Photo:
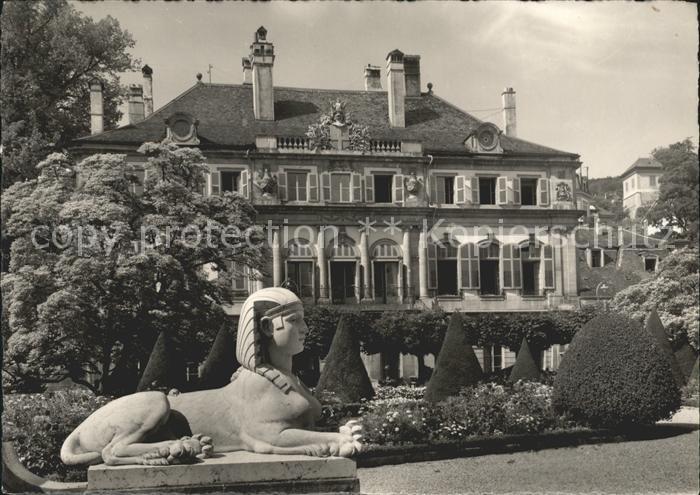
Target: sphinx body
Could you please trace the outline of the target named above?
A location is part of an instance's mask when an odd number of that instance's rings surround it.
[[[302,350],[307,329],[303,319],[303,309],[299,300],[292,292],[281,288],[261,289],[247,299],[242,308],[237,338],[236,355],[241,365],[229,384],[222,388],[188,393],[166,395],[161,392],[142,392],[123,397],[111,402],[91,415],[69,435],[62,447],[61,458],[65,464],[167,464],[191,462],[218,452],[244,450],[259,453],[351,456],[360,450],[360,425],[350,421],[336,433],[308,431],[320,414],[321,406],[308,390],[291,371],[291,357]]]

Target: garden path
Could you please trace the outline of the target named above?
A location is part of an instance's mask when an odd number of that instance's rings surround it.
[[[700,461],[698,449],[700,435],[698,430],[667,438],[619,443],[602,444],[528,452],[494,455],[358,469],[362,494],[413,494],[426,493],[437,494],[550,492],[585,493],[699,493],[698,466]]]

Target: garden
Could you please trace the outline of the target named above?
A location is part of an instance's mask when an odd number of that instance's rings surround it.
[[[650,425],[671,415],[684,401],[692,400],[690,390],[697,387],[697,363],[687,377],[672,353],[659,342],[659,335],[666,335],[657,315],[652,314],[643,325],[620,314],[604,313],[591,318],[576,331],[558,373],[542,373],[535,360],[527,337],[523,336],[514,367],[497,374],[484,374],[473,350],[468,319],[457,313],[444,318],[448,324],[432,375],[425,386],[403,384],[373,386],[360,358],[361,344],[350,318],[341,316],[314,393],[324,406],[317,429],[332,431],[351,418],[361,418],[365,447],[357,460],[360,466],[410,461],[412,452],[430,449],[458,457],[465,450],[492,445],[518,450],[517,442],[524,442],[527,450],[537,438],[567,438],[562,444],[574,444],[591,433],[614,435]],[[3,422],[4,439],[14,441],[21,462],[34,473],[59,481],[80,481],[86,478],[86,468],[66,467],[60,462],[59,453],[63,440],[89,414],[110,400],[83,388],[51,391],[35,394],[6,395]],[[224,355],[215,348],[230,341],[230,336],[217,338],[211,354]],[[224,368],[210,362],[209,370]]]

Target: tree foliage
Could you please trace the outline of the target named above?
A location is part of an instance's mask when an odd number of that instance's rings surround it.
[[[1,48],[2,82],[0,92],[0,113],[2,117],[2,147],[3,189],[12,182],[37,178],[36,166],[51,150],[61,150],[72,140],[90,132],[89,82],[96,78],[104,83],[104,115],[106,127],[114,125],[121,116],[118,108],[126,92],[119,82],[118,73],[135,69],[138,64],[128,52],[135,44],[130,34],[122,29],[116,19],[109,17],[96,21],[79,13],[66,0],[42,0],[38,1],[6,1],[3,6],[1,20]]]
[[[140,361],[144,364],[159,332],[167,332],[192,361],[199,361],[226,318],[222,305],[232,299],[230,266],[234,262],[257,268],[263,256],[263,232],[253,224],[255,211],[246,199],[234,193],[208,197],[201,194],[205,168],[200,151],[168,144],[147,143],[139,150],[147,156],[144,194],[134,194],[134,175],[124,155],[101,154],[85,158],[78,166],[80,181],[74,180],[71,164],[64,154],[52,154],[41,164],[42,176],[31,181],[12,185],[3,200],[3,219],[13,240],[10,273],[3,278],[3,293],[7,299],[8,321],[3,368],[8,378],[49,382],[69,377],[98,391],[110,392],[111,377]],[[95,378],[96,383],[85,383],[86,373]]]
[[[675,143],[669,146],[655,149],[652,153],[653,157],[663,165],[663,173],[659,185],[659,199],[646,211],[646,217],[657,226],[667,226],[679,228],[681,233],[694,243],[698,241],[699,202],[699,170],[697,149],[689,138],[683,141]]]
[[[700,321],[698,306],[700,283],[698,252],[696,247],[679,249],[673,252],[660,262],[658,271],[655,276],[635,284],[616,294],[611,303],[611,309],[628,315],[638,321],[643,322],[655,308],[675,349],[687,341],[697,352],[698,348],[698,325]]]

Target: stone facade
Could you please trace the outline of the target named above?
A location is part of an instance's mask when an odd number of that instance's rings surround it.
[[[428,309],[438,305],[448,311],[538,311],[575,308],[577,301],[577,255],[574,232],[583,213],[576,206],[578,156],[516,138],[515,93],[511,87],[503,91],[505,133],[493,124],[482,122],[435,96],[432,89],[420,93],[420,57],[395,50],[386,56],[387,90],[382,92],[376,65],[365,68],[365,91],[343,91],[272,87],[274,50],[265,30],[257,30],[249,58],[243,58],[244,85],[197,84],[136,124],[76,140],[73,150],[77,156],[110,151],[126,153],[137,169],[144,159],[135,152],[141,143],[168,138],[183,145],[198,145],[207,157],[209,172],[206,194],[235,191],[249,199],[257,209],[259,222],[266,225],[272,256],[265,270],[235,281],[238,296],[228,310],[236,315],[245,296],[264,286],[285,286],[297,292],[306,304],[329,304],[366,310]]]

